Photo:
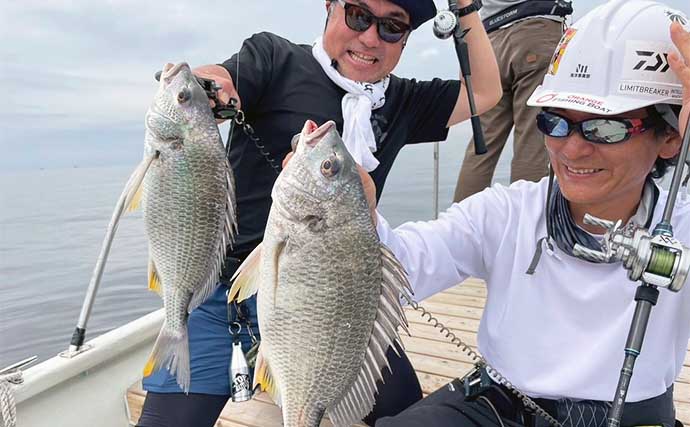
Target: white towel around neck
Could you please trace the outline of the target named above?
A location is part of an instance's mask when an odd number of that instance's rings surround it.
[[[343,76],[333,67],[331,59],[323,48],[323,42],[320,36],[314,43],[312,50],[313,55],[319,63],[328,77],[337,85],[348,93],[341,100],[344,124],[342,137],[348,150],[355,160],[368,171],[374,170],[380,164],[373,154],[377,149],[375,138],[370,119],[372,110],[380,108],[385,104],[385,93],[390,80],[389,76],[375,83],[353,81]]]

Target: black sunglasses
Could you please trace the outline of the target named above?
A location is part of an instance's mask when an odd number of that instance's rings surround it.
[[[379,37],[384,41],[390,43],[398,43],[402,38],[410,29],[408,24],[392,18],[385,18],[377,17],[368,10],[358,5],[348,3],[343,0],[337,0],[340,5],[343,6],[345,13],[345,21],[348,27],[353,31],[362,32],[366,31],[372,24],[376,23]]]
[[[614,144],[624,142],[634,135],[640,134],[648,130],[653,127],[654,121],[649,118],[640,119],[606,118],[597,118],[585,120],[576,123],[562,116],[547,110],[543,110],[537,114],[537,126],[540,131],[546,135],[558,138],[563,138],[571,135],[574,130],[578,130],[585,140],[593,143],[602,144]]]

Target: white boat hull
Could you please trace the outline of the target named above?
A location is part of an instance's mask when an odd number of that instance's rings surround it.
[[[127,389],[141,379],[141,372],[163,322],[163,308],[87,342],[89,349],[71,358],[57,356],[25,371],[23,384],[14,388],[17,407],[17,427],[124,427],[129,425],[129,416],[125,402]]]

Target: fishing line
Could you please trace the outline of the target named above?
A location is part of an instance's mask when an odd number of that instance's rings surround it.
[[[229,157],[230,150],[230,146],[234,132],[235,126],[235,119],[233,118],[230,125],[230,130],[228,138],[226,145],[226,157]],[[239,65],[240,61],[241,49],[237,52],[237,67],[236,71],[237,81],[236,90],[239,97],[240,75],[240,69]],[[230,77],[232,81],[232,76],[230,76]]]
[[[256,134],[253,128],[245,119],[245,112],[241,109],[237,109],[236,114],[232,119],[230,130],[226,147],[226,157],[229,157],[230,150],[230,146],[236,125],[241,127],[243,131],[249,140],[252,141],[259,152],[271,167],[277,176],[279,175],[282,169],[281,167],[264,145]],[[235,88],[239,97],[240,77],[240,62],[241,48],[237,54],[236,69],[237,83]],[[235,101],[231,98],[229,102],[233,107],[238,103]]]

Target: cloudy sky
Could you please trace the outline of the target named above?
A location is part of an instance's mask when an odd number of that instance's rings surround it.
[[[243,39],[258,31],[271,31],[297,42],[310,43],[321,31],[325,17],[324,3],[319,0],[197,0],[193,1],[171,0],[0,0],[3,12],[0,16],[0,93],[6,94],[0,106],[0,170],[124,164],[134,164],[141,156],[143,140],[143,116],[155,90],[153,75],[164,63],[186,61],[192,66],[223,61],[237,51]],[[422,78],[457,76],[457,63],[451,42],[435,40],[429,22],[414,33],[396,73],[400,75]],[[575,19],[605,0],[574,0]],[[666,0],[667,5],[689,12],[687,0]],[[444,2],[436,0],[438,7]]]

